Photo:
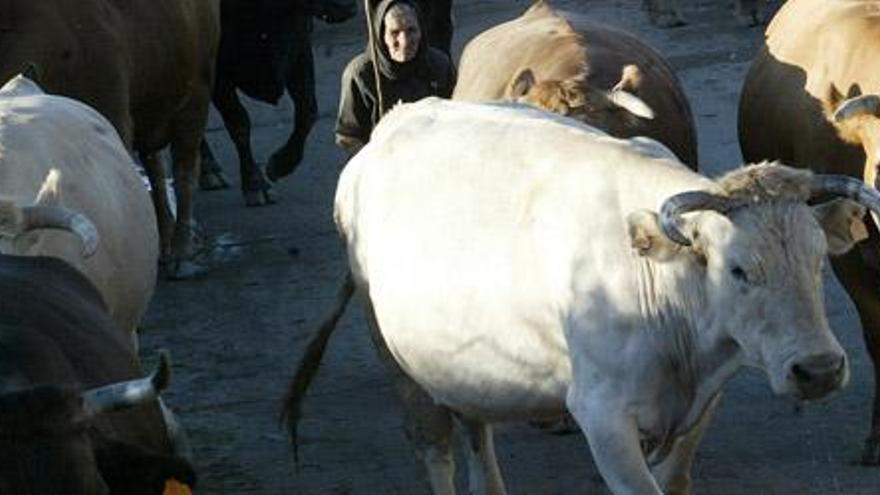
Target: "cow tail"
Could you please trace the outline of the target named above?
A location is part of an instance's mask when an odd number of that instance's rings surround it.
[[[297,428],[301,415],[301,407],[311,382],[318,370],[328,342],[347,306],[354,292],[355,287],[351,271],[349,270],[342,285],[338,290],[336,303],[329,314],[322,321],[308,343],[306,350],[289,384],[285,395],[282,401],[282,408],[280,418],[281,423],[286,426],[289,434],[289,439],[293,448],[295,465],[299,465]]]

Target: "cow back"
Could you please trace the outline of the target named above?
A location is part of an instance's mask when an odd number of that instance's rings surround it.
[[[564,80],[576,77],[584,77],[589,87],[608,91],[620,80],[624,67],[631,64],[638,66],[642,74],[640,86],[635,93],[651,107],[655,114],[654,120],[640,119],[636,125],[628,125],[606,130],[619,137],[646,136],[656,139],[666,145],[684,162],[695,168],[697,164],[697,149],[696,132],[689,104],[672,67],[657,51],[633,35],[617,28],[597,23],[577,14],[555,10],[544,2],[539,2],[518,18],[494,27],[477,36],[465,48],[461,58],[458,81],[452,98],[469,101],[489,101],[503,99],[511,83],[523,69],[531,69],[537,80]]]

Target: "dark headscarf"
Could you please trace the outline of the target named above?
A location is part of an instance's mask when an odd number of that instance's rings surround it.
[[[424,67],[427,62],[428,40],[428,32],[420,8],[414,0],[382,0],[377,6],[374,12],[373,23],[378,59],[378,67],[383,76],[391,80],[410,77]],[[421,34],[419,45],[415,56],[409,62],[401,63],[392,60],[384,41],[384,18],[389,9],[396,4],[407,4],[416,14]],[[372,50],[368,50],[372,59]]]

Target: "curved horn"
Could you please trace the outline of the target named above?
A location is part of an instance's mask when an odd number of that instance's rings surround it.
[[[22,207],[22,214],[24,219],[25,231],[37,229],[56,229],[67,230],[80,237],[83,244],[83,252],[86,257],[93,255],[96,251],[99,239],[96,227],[85,215],[59,206],[32,205]]]
[[[842,102],[834,113],[833,118],[835,122],[841,122],[851,118],[863,115],[869,115],[878,116],[880,113],[880,96],[872,94],[868,94],[848,99]]]
[[[622,108],[635,115],[644,119],[654,119],[655,114],[648,104],[636,95],[620,89],[607,92],[606,95],[613,104]]]
[[[159,395],[168,385],[170,381],[170,358],[168,352],[163,350],[159,354],[159,362],[153,373],[149,377],[128,381],[115,383],[85,391],[81,394],[82,406],[87,417],[93,417],[101,413],[119,410],[145,403],[156,399]]]
[[[743,202],[734,200],[702,191],[689,191],[674,195],[666,199],[660,208],[660,225],[663,232],[669,239],[683,246],[690,246],[691,242],[678,228],[681,214],[701,210],[709,210],[726,213]]]
[[[813,176],[811,187],[811,197],[828,194],[844,197],[853,200],[867,208],[876,215],[880,215],[880,192],[870,187],[866,186],[862,180],[853,177],[841,175],[823,174],[818,174]]]

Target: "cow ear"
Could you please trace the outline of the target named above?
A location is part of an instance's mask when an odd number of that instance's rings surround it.
[[[628,229],[631,245],[640,256],[648,257],[654,261],[659,262],[669,261],[677,255],[681,249],[679,245],[665,236],[660,228],[658,213],[647,210],[638,210],[629,214],[627,218]]]
[[[511,82],[508,87],[508,95],[510,99],[515,100],[526,95],[535,84],[536,80],[534,74],[531,69],[527,68],[520,71],[517,75]]]
[[[828,250],[830,255],[840,255],[846,253],[857,243],[868,237],[868,230],[864,221],[866,212],[865,207],[849,199],[836,199],[813,207],[814,215],[825,232],[828,243]]]
[[[623,67],[620,80],[612,89],[612,91],[625,91],[633,93],[637,93],[640,88],[643,78],[642,72],[637,65],[630,64]]]

